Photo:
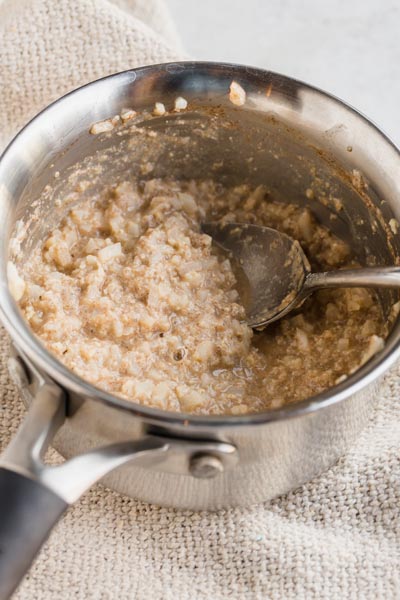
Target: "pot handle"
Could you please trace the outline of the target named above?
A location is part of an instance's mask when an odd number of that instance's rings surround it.
[[[21,474],[0,466],[0,600],[9,598],[27,571],[36,555],[55,524],[68,507],[68,503],[42,484]]]
[[[41,475],[47,468],[42,461],[42,457],[55,433],[64,421],[65,415],[65,398],[62,390],[50,382],[43,381],[20,428],[0,458],[0,600],[6,600],[17,587],[52,528],[68,507],[68,502],[41,481]]]
[[[110,471],[141,455],[153,457],[163,453],[169,448],[165,440],[149,437],[134,441],[123,442],[92,450],[69,460],[60,465],[50,466],[43,463],[43,456],[56,432],[64,421],[66,410],[65,396],[60,387],[46,380],[40,387],[32,401],[25,419],[14,437],[0,458],[0,600],[8,599],[21,581],[51,530],[68,507],[75,501],[94,483]]]
[[[228,443],[223,442],[173,438],[146,434],[142,438],[98,447],[69,459],[60,465],[50,466],[43,463],[43,457],[48,446],[57,431],[64,421],[66,413],[66,399],[63,391],[51,381],[42,379],[38,390],[30,405],[29,410],[17,433],[0,458],[0,600],[7,600],[19,584],[51,530],[61,516],[89,487],[111,471],[133,460],[149,467],[161,464],[172,472],[203,478],[213,477],[227,468],[231,468],[237,463],[238,455],[235,447]]]

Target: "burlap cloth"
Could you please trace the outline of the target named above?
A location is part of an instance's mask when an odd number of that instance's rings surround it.
[[[56,528],[16,595],[20,599],[50,600],[89,599],[185,600],[190,599],[285,599],[300,598],[353,599],[400,598],[400,378],[400,365],[386,376],[370,425],[351,452],[330,470],[310,483],[284,497],[245,509],[226,510],[216,513],[191,513],[150,506],[122,496],[97,485],[73,508]],[[5,144],[14,132],[50,101],[80,84],[107,74],[147,63],[175,60],[181,53],[169,15],[161,0],[0,0],[0,146]],[[0,441],[4,448],[20,421],[25,411],[5,368],[8,342],[3,334],[0,345],[1,373]]]

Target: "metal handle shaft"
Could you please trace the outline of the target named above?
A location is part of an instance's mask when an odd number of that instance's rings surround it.
[[[377,267],[331,271],[333,272],[313,273],[308,274],[305,281],[303,290],[308,294],[318,289],[344,287],[382,287],[393,288],[400,287],[400,267]]]

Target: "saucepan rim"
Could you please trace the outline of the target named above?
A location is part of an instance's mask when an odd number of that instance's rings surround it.
[[[108,405],[131,413],[146,423],[161,426],[180,426],[187,431],[206,428],[214,431],[221,428],[244,427],[254,426],[301,416],[321,410],[343,401],[373,382],[387,370],[400,355],[400,323],[398,319],[386,341],[384,349],[345,381],[319,394],[302,401],[259,413],[238,416],[230,415],[206,416],[172,412],[145,406],[113,395],[91,384],[71,371],[46,349],[40,341],[31,331],[9,291],[5,275],[5,264],[1,264],[3,275],[0,285],[0,319],[13,340],[18,351],[65,389],[85,398],[90,398]],[[2,177],[2,167],[8,155],[13,153],[18,146],[29,133],[32,126],[47,118],[53,107],[91,87],[95,88],[100,82],[129,75],[135,78],[166,70],[219,70],[253,78],[271,77],[288,82],[300,88],[312,91],[333,104],[338,104],[354,114],[397,152],[400,167],[400,149],[379,128],[356,109],[331,94],[294,78],[270,71],[238,64],[198,61],[177,62],[156,64],[124,71],[103,77],[78,88],[61,97],[37,114],[13,139],[0,157],[0,190]],[[3,257],[6,263],[6,252]]]

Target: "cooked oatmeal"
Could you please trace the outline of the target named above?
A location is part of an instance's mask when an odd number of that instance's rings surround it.
[[[316,394],[342,380],[382,347],[386,332],[380,307],[373,291],[362,289],[321,291],[313,295],[298,313],[272,325],[261,333],[254,333],[246,324],[231,265],[228,259],[215,251],[211,238],[200,231],[200,223],[205,220],[251,222],[276,228],[298,239],[315,269],[330,269],[353,265],[348,246],[315,221],[308,209],[272,201],[264,187],[252,188],[246,185],[227,189],[213,182],[183,182],[153,180],[145,182],[126,182],[112,186],[101,195],[78,203],[43,243],[37,247],[22,270],[13,277],[22,310],[32,329],[50,351],[77,374],[99,387],[133,401],[162,409],[205,414],[243,414],[281,406]]]

